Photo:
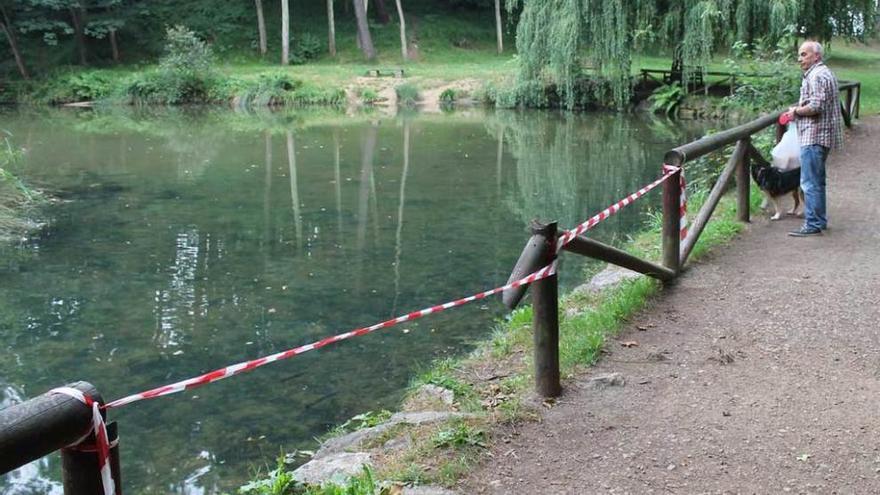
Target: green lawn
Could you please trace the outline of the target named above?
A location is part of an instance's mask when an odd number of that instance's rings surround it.
[[[880,113],[880,42],[875,41],[867,45],[861,44],[850,44],[843,42],[834,43],[827,50],[828,54],[827,59],[829,67],[833,69],[840,79],[857,81],[861,82],[861,90],[860,111],[862,116],[871,115]]]

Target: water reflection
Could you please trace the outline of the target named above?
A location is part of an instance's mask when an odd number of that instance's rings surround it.
[[[3,403],[33,396],[69,380],[90,380],[111,399],[300,344],[504,283],[525,239],[524,227],[531,218],[555,219],[568,227],[657,176],[661,152],[691,135],[686,129],[658,139],[642,121],[619,115],[498,112],[377,119],[334,115],[198,113],[177,111],[25,112],[3,114],[4,125],[29,141],[26,174],[70,200],[54,209],[52,229],[0,266],[0,339],[12,359],[0,361],[0,377],[6,384]],[[242,376],[166,398],[135,404],[111,413],[120,423],[125,484],[137,493],[220,493],[244,483],[251,467],[268,462],[281,450],[312,446],[312,438],[356,413],[394,405],[414,368],[438,356],[461,352],[491,329],[491,319],[503,314],[499,303],[488,301],[313,352]],[[60,475],[57,458],[50,457],[0,480],[0,491],[21,490],[19,480],[43,480],[31,493],[53,490]],[[607,240],[637,230],[643,219],[636,207],[606,222],[594,234]],[[578,282],[578,264],[566,257],[562,283]]]

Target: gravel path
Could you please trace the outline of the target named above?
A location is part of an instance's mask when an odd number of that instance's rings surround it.
[[[880,213],[880,117],[864,118],[848,133],[847,148],[829,157],[829,231],[820,238],[791,238],[784,234],[800,225],[794,217],[771,223],[759,211],[742,237],[694,266],[648,310],[633,320],[618,340],[637,340],[640,345],[629,349],[610,341],[606,357],[585,375],[568,384],[558,405],[544,414],[542,420],[500,434],[510,438],[493,448],[493,458],[474,472],[458,489],[463,493],[570,494],[727,493],[880,493]],[[599,389],[590,385],[589,377],[608,372],[621,373],[627,384]]]

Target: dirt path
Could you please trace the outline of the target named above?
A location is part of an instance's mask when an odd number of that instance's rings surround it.
[[[569,494],[721,493],[880,493],[880,246],[880,117],[862,119],[848,135],[847,148],[829,158],[829,230],[823,237],[799,239],[784,234],[800,224],[795,218],[769,223],[761,214],[741,238],[694,267],[650,309],[635,319],[619,339],[640,341],[639,347],[625,348],[611,341],[608,355],[586,375],[569,384],[558,405],[545,413],[542,421],[502,433],[510,442],[498,442],[489,461],[460,486],[461,493]],[[618,371],[626,379],[625,386],[599,389],[588,386],[590,375]]]

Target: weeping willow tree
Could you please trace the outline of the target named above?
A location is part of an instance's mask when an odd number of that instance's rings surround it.
[[[508,11],[520,11],[517,29],[517,47],[520,61],[519,88],[535,88],[535,82],[554,84],[565,106],[575,107],[578,81],[582,79],[584,68],[591,67],[598,78],[607,81],[614,104],[622,105],[629,95],[632,52],[644,47],[663,48],[679,51],[685,66],[705,66],[719,48],[727,48],[735,41],[774,45],[789,35],[828,41],[835,36],[863,39],[875,28],[876,0],[507,0]]]

